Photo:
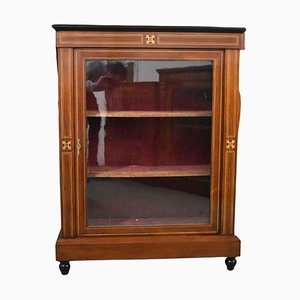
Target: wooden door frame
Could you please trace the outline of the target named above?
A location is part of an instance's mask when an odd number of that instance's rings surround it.
[[[75,170],[76,202],[75,216],[76,226],[76,236],[91,236],[95,235],[99,236],[112,235],[138,235],[185,234],[214,234],[219,233],[220,227],[220,197],[221,177],[222,131],[222,109],[223,105],[222,101],[223,97],[223,62],[224,52],[220,50],[186,50],[154,49],[86,49],[74,49],[74,91],[75,113],[75,141],[81,140],[81,151],[75,155]],[[119,227],[115,226],[109,227],[87,227],[86,212],[86,203],[85,199],[86,189],[86,119],[85,111],[86,99],[85,86],[86,78],[85,64],[87,60],[138,60],[193,60],[212,61],[213,65],[213,103],[212,132],[211,169],[210,214],[210,223],[201,225],[174,225],[152,226],[125,226]]]

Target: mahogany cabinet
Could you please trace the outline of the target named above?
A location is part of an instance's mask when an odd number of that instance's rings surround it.
[[[61,274],[68,274],[72,260],[128,259],[204,257],[226,257],[227,269],[233,270],[240,252],[240,241],[234,232],[236,154],[240,104],[239,87],[239,51],[244,48],[244,28],[192,27],[125,26],[57,25],[52,25],[56,31],[56,38],[59,90],[61,213],[61,229],[56,245],[56,258],[60,263]]]

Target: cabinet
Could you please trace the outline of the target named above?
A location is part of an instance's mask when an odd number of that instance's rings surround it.
[[[235,180],[237,140],[240,105],[238,85],[239,71],[239,51],[244,48],[244,28],[193,27],[125,26],[53,25],[56,32],[56,39],[59,85],[60,159],[61,201],[61,230],[56,245],[56,258],[60,263],[61,274],[68,274],[71,261],[77,260],[205,257],[226,257],[227,269],[233,270],[240,252],[240,241],[234,233]]]

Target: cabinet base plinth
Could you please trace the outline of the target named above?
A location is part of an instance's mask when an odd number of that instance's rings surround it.
[[[80,237],[64,239],[59,236],[56,245],[56,260],[61,262],[63,261],[86,260],[99,260],[122,259],[144,259],[167,258],[217,257],[235,257],[240,256],[240,240],[234,235],[170,235],[166,236],[118,236],[114,237],[110,236],[96,237]]]

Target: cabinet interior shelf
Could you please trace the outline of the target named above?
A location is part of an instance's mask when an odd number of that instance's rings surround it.
[[[87,176],[90,178],[121,178],[144,177],[171,177],[194,176],[210,176],[210,165],[209,164],[205,165],[188,165],[166,166],[88,166]]]
[[[87,117],[131,117],[129,118],[136,117],[169,117],[211,117],[212,115],[212,111],[210,110],[204,110],[202,111],[109,111],[105,112],[93,111],[87,111],[86,114]]]

